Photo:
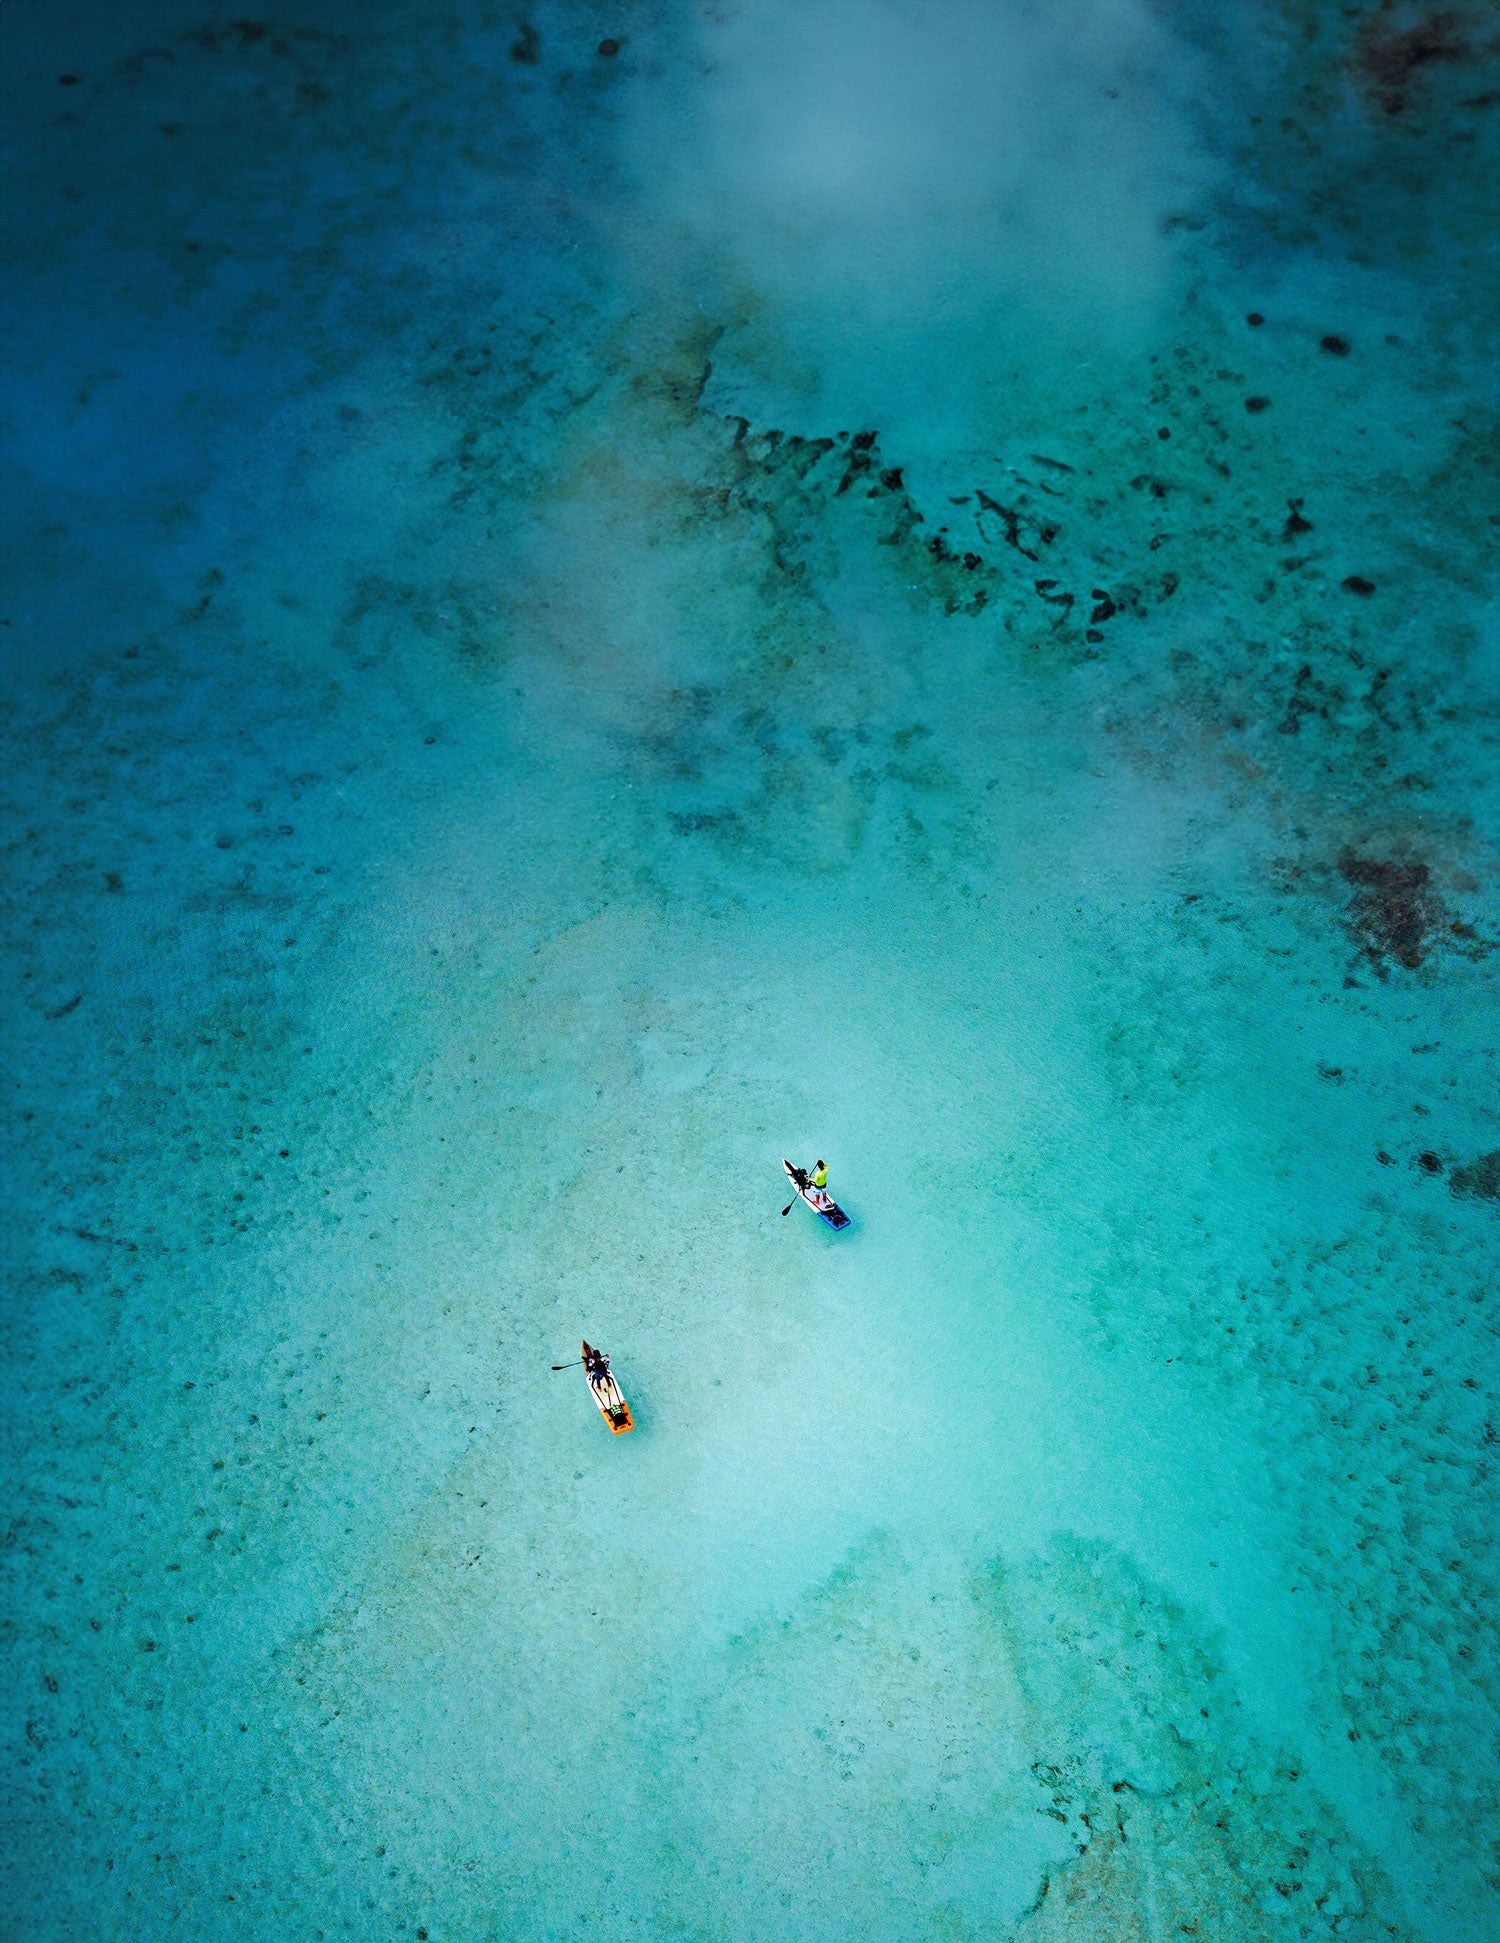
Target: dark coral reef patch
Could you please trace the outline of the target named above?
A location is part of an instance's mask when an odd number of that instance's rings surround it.
[[[1430,935],[1446,915],[1430,883],[1430,868],[1424,863],[1362,857],[1347,849],[1339,858],[1339,871],[1354,892],[1347,910],[1351,930],[1373,965],[1383,972],[1388,960],[1413,971],[1422,965]]]
[[[1479,1156],[1472,1162],[1452,1169],[1449,1179],[1450,1189],[1455,1196],[1500,1201],[1500,1148]]]

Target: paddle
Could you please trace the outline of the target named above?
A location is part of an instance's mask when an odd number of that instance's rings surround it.
[[[552,1370],[555,1372],[578,1366],[582,1363],[583,1359],[580,1358],[571,1363],[551,1366]]]

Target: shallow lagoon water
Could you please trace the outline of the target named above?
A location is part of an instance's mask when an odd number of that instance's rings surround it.
[[[6,21],[14,167],[8,506],[10,1132],[8,1910],[32,1937],[1254,1938],[1477,1939],[1496,1934],[1495,1380],[1496,1195],[1493,490],[1485,452],[1494,74],[1482,20],[1349,9],[909,8],[310,10],[261,23],[158,5]],[[639,1429],[610,1439],[567,1358],[583,1333],[611,1351]],[[855,1225],[837,1238],[785,1200],[780,1158],[823,1155]]]

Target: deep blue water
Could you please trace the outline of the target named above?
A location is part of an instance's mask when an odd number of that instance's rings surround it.
[[[1496,1635],[1497,902],[1493,20],[1368,5],[872,0],[697,7],[328,5],[239,20],[156,1],[6,13],[7,1258],[7,1925],[28,1938],[969,1939],[1080,1943],[1297,1937],[1475,1943],[1499,1934]],[[610,1351],[638,1427],[609,1437],[570,1358],[583,1335]],[[837,1237],[787,1198],[781,1160],[824,1157],[853,1226]]]

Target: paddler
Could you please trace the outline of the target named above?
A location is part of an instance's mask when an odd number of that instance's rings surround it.
[[[608,1357],[604,1353],[585,1344],[584,1365],[588,1381],[596,1388],[611,1381],[611,1371]]]
[[[816,1163],[810,1179],[810,1186],[817,1206],[831,1205],[831,1198],[827,1192],[828,1170],[824,1160],[819,1159]]]

